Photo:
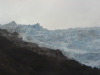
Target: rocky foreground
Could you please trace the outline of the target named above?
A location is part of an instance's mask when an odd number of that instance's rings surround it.
[[[61,50],[54,50],[47,48],[42,48],[37,45],[38,44],[21,41],[23,40],[17,36],[19,35],[15,32],[16,33],[10,33],[8,32],[4,29],[0,29],[0,75],[100,75],[100,70],[96,68],[92,68],[81,64],[74,60],[69,59],[63,55],[60,51]]]

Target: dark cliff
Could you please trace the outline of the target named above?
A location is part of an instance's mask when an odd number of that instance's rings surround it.
[[[16,32],[14,33],[10,33],[8,32],[4,29],[0,29],[0,75],[100,75],[100,70],[95,68],[91,69],[93,68],[83,65],[79,64],[77,61],[69,59],[63,55],[60,51],[61,50],[54,50],[47,48],[42,48],[37,45],[38,44],[21,41],[23,40],[20,38],[18,38],[18,34]]]

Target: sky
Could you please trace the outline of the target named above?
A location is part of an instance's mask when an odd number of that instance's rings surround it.
[[[79,27],[89,27],[100,26],[100,0],[0,0],[0,24],[4,24],[8,23],[12,21],[16,21],[16,23],[21,24],[31,24],[40,23],[44,28],[51,29],[63,29]]]

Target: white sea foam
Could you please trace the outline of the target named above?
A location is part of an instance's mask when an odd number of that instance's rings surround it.
[[[11,22],[11,23],[0,26],[0,28],[5,29],[6,29],[11,32],[17,32],[19,33],[19,37],[23,37],[21,38],[25,41],[37,43],[38,45],[42,47],[46,47],[56,49],[60,49],[65,55],[78,61],[89,66],[95,67],[99,67],[100,69],[100,27],[83,28],[68,29],[64,30],[49,30],[45,29],[41,26],[39,24],[31,25],[18,25],[14,22]]]

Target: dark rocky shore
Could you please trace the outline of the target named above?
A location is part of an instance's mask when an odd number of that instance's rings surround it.
[[[10,33],[8,32],[4,29],[0,29],[0,75],[100,75],[100,70],[96,68],[92,68],[88,66],[83,65],[74,60],[72,60],[64,56],[60,50],[54,50],[47,48],[39,47],[37,44],[33,43],[21,41],[23,40],[17,36],[19,35],[15,32],[16,33]]]

